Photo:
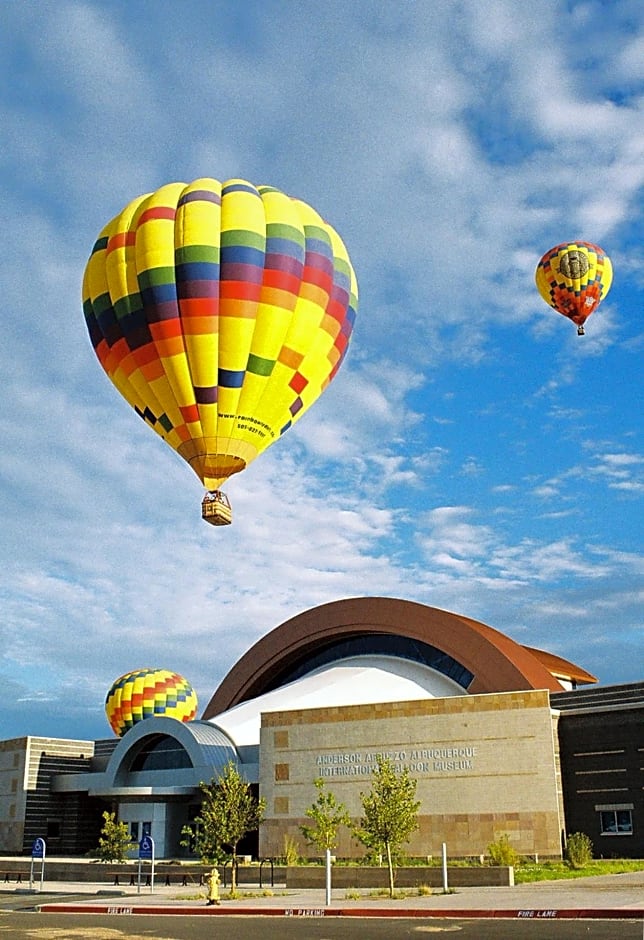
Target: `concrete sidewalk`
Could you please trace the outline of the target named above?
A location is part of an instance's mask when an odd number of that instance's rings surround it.
[[[644,871],[615,875],[518,885],[511,887],[485,887],[459,888],[452,894],[443,894],[440,889],[429,895],[418,895],[409,890],[402,899],[375,896],[364,890],[358,899],[349,898],[345,889],[333,891],[331,906],[325,907],[325,891],[319,889],[293,890],[277,885],[268,893],[261,893],[259,889],[241,888],[237,899],[228,899],[226,889],[221,890],[221,903],[217,906],[207,906],[205,889],[155,885],[153,892],[150,887],[108,888],[86,883],[44,882],[42,904],[38,899],[40,884],[34,883],[34,905],[43,911],[52,912],[132,913],[271,916],[498,917],[523,918],[612,918],[644,920]],[[0,893],[27,893],[28,886],[22,885]]]

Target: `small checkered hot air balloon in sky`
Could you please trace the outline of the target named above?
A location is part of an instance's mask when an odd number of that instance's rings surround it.
[[[114,682],[107,693],[105,704],[106,715],[114,733],[119,737],[140,721],[159,716],[171,717],[181,721],[190,721],[196,716],[198,701],[191,683],[175,672],[162,669],[145,668],[126,673]]]
[[[275,189],[234,178],[224,183],[207,177],[190,183],[171,183],[150,194],[136,198],[102,229],[87,264],[83,284],[84,313],[94,351],[112,383],[145,421],[191,466],[207,490],[201,515],[214,525],[231,522],[230,505],[220,489],[230,476],[241,471],[299,419],[333,379],[345,356],[357,309],[357,282],[346,248],[337,233],[310,206]]]
[[[549,305],[576,324],[578,334],[583,336],[585,321],[605,297],[610,289],[613,274],[611,260],[600,247],[587,242],[578,241],[559,244],[546,253],[540,260],[535,273],[536,284],[540,294]]]

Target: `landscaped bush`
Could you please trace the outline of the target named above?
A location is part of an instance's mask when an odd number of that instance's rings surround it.
[[[496,842],[493,842],[488,845],[488,853],[492,865],[499,866],[516,866],[519,860],[519,856],[517,852],[510,843],[507,834],[502,834]]]
[[[300,859],[298,845],[295,839],[287,834],[284,835],[283,845],[284,853],[283,852],[284,863],[288,866],[294,866],[300,863]]]
[[[568,836],[565,851],[565,858],[572,869],[584,868],[593,858],[593,844],[590,838],[584,833],[577,832]]]

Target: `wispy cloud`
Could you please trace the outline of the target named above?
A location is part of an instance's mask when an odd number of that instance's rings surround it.
[[[639,315],[644,287],[640,200],[644,174],[642,12],[630,3],[565,5],[556,0],[436,1],[433,5],[330,2],[304,24],[298,4],[183,1],[180,17],[173,2],[24,1],[1,7],[0,191],[3,208],[0,464],[3,522],[0,538],[0,675],[8,692],[0,732],[107,734],[101,700],[115,676],[139,665],[171,666],[191,678],[204,704],[236,658],[269,629],[309,607],[342,597],[374,594],[404,597],[477,617],[523,641],[566,655],[611,681],[641,677],[641,536],[637,522],[642,490]],[[276,186],[311,203],[343,234],[359,278],[360,306],[352,348],[336,380],[308,415],[229,487],[236,519],[228,531],[214,531],[199,521],[200,484],[187,468],[123,403],[96,363],[83,323],[79,291],[83,267],[101,226],[132,198],[168,180],[240,176]],[[532,280],[542,251],[570,236],[605,243],[615,264],[615,284],[582,337],[538,298]]]

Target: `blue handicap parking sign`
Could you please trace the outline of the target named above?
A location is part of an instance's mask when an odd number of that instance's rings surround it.
[[[33,843],[32,848],[32,858],[44,858],[45,854],[45,843],[44,839],[40,838],[36,838]]]
[[[152,859],[153,857],[154,843],[152,837],[146,834],[140,841],[139,846],[139,859]]]

